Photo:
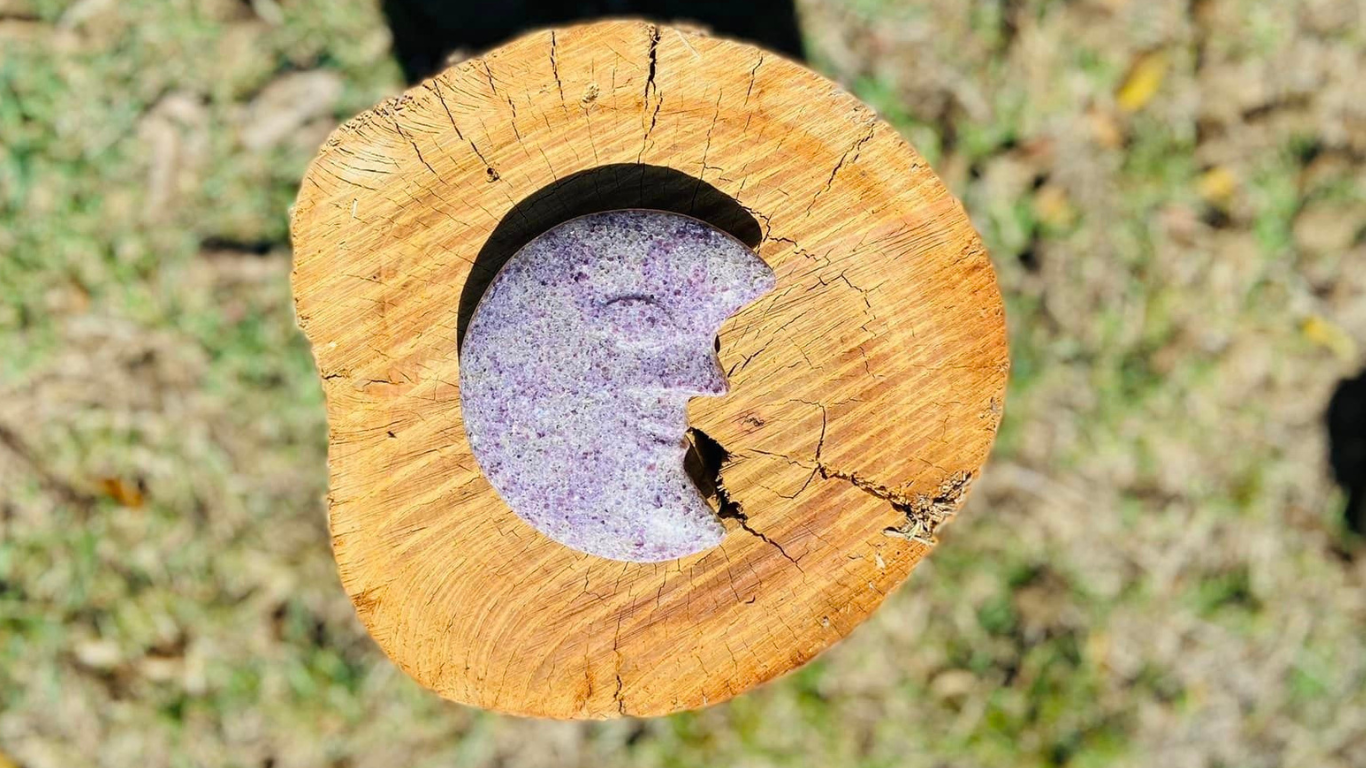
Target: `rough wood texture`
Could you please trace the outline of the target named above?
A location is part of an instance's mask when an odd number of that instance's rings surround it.
[[[938,524],[955,511],[997,432],[1008,365],[1001,301],[986,254],[959,204],[898,134],[837,86],[790,62],[745,45],[642,22],[611,22],[529,35],[432,79],[340,127],[306,174],[293,219],[296,307],[324,380],[330,427],[330,526],[343,583],[377,642],[409,674],[449,699],[506,712],[565,718],[660,714],[722,701],[805,662],[860,624],[928,551]],[[662,564],[629,564],[584,555],[555,544],[518,519],[492,491],[470,456],[459,414],[457,340],[476,285],[498,264],[485,258],[510,224],[535,233],[582,209],[582,201],[617,199],[654,208],[662,186],[649,167],[695,181],[668,194],[695,207],[717,189],[754,217],[759,252],[777,272],[778,288],[726,322],[719,339],[732,394],[692,400],[689,415],[712,459],[722,459],[720,501],[732,515],[721,547]]]

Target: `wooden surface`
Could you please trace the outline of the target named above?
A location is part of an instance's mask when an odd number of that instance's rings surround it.
[[[863,621],[931,548],[936,526],[955,511],[987,455],[999,422],[1008,367],[1002,306],[988,257],[959,204],[897,133],[839,87],[793,63],[745,45],[642,22],[613,22],[530,34],[458,66],[345,124],[332,136],[306,175],[293,216],[296,309],[323,376],[330,427],[330,524],[343,583],[377,643],[410,675],[447,698],[497,711],[563,718],[661,714],[724,700],[810,660]],[[721,479],[734,515],[722,546],[679,561],[633,565],[580,554],[550,541],[512,514],[479,473],[464,436],[459,409],[457,341],[463,318],[506,251],[531,234],[604,201],[688,210],[733,201],[761,254],[778,274],[778,289],[728,320],[720,335],[720,360],[729,374],[730,395],[691,401],[690,422],[725,449]]]

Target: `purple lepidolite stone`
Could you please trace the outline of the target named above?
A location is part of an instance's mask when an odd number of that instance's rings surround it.
[[[586,215],[555,227],[518,250],[489,285],[469,324],[460,355],[460,387],[465,427],[474,456],[496,491],[522,519],[562,544],[587,553],[619,560],[647,562],[679,558],[717,545],[725,529],[684,471],[686,404],[692,396],[724,394],[727,387],[712,345],[723,320],[774,287],[775,273],[744,244],[698,220],[676,214],[638,209]]]

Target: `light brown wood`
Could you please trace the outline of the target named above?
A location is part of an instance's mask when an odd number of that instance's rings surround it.
[[[308,171],[293,216],[296,309],[324,379],[330,428],[330,523],[342,580],[368,630],[397,664],[423,684],[456,701],[505,712],[563,718],[656,715],[722,701],[804,663],[859,625],[925,554],[985,460],[999,422],[1008,367],[1001,300],[989,261],[961,206],[898,134],[836,85],[789,61],[742,44],[642,22],[608,22],[528,35],[446,72],[348,122],[333,135]],[[472,310],[467,282],[488,279],[485,257],[510,226],[533,233],[583,209],[582,203],[618,198],[653,208],[660,188],[645,166],[669,168],[702,182],[667,195],[695,202],[717,189],[754,217],[759,252],[778,274],[778,288],[729,320],[719,335],[730,395],[692,400],[689,420],[729,452],[721,472],[724,494],[741,509],[721,547],[685,559],[659,564],[628,564],[580,554],[548,540],[514,515],[481,476],[465,441],[459,409],[457,346],[460,312]],[[569,177],[608,164],[608,172]]]

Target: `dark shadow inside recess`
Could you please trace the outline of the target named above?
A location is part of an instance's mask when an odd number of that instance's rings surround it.
[[[479,301],[497,273],[516,252],[535,237],[564,222],[587,214],[631,208],[653,209],[689,215],[732,235],[751,248],[757,247],[763,235],[757,220],[733,198],[698,178],[673,169],[657,166],[627,163],[602,166],[564,177],[522,199],[501,220],[478,253],[459,300],[457,328],[457,349],[462,348],[467,326]]]
[[[1353,378],[1340,382],[1330,401],[1325,420],[1328,434],[1330,466],[1336,480],[1349,496],[1345,514],[1348,527],[1358,534],[1366,535],[1366,369]]]
[[[690,427],[687,434],[688,449],[684,459],[684,470],[696,487],[721,519],[745,519],[739,504],[730,497],[720,480],[721,469],[730,458],[729,452],[712,437],[696,427]]]
[[[792,0],[752,0],[742,3],[726,0],[506,0],[476,3],[453,0],[383,0],[383,10],[392,33],[395,55],[410,84],[443,69],[448,60],[482,53],[528,31],[551,26],[585,23],[608,17],[644,18],[667,23],[693,23],[718,36],[746,41],[798,60],[804,56],[796,11]]]

